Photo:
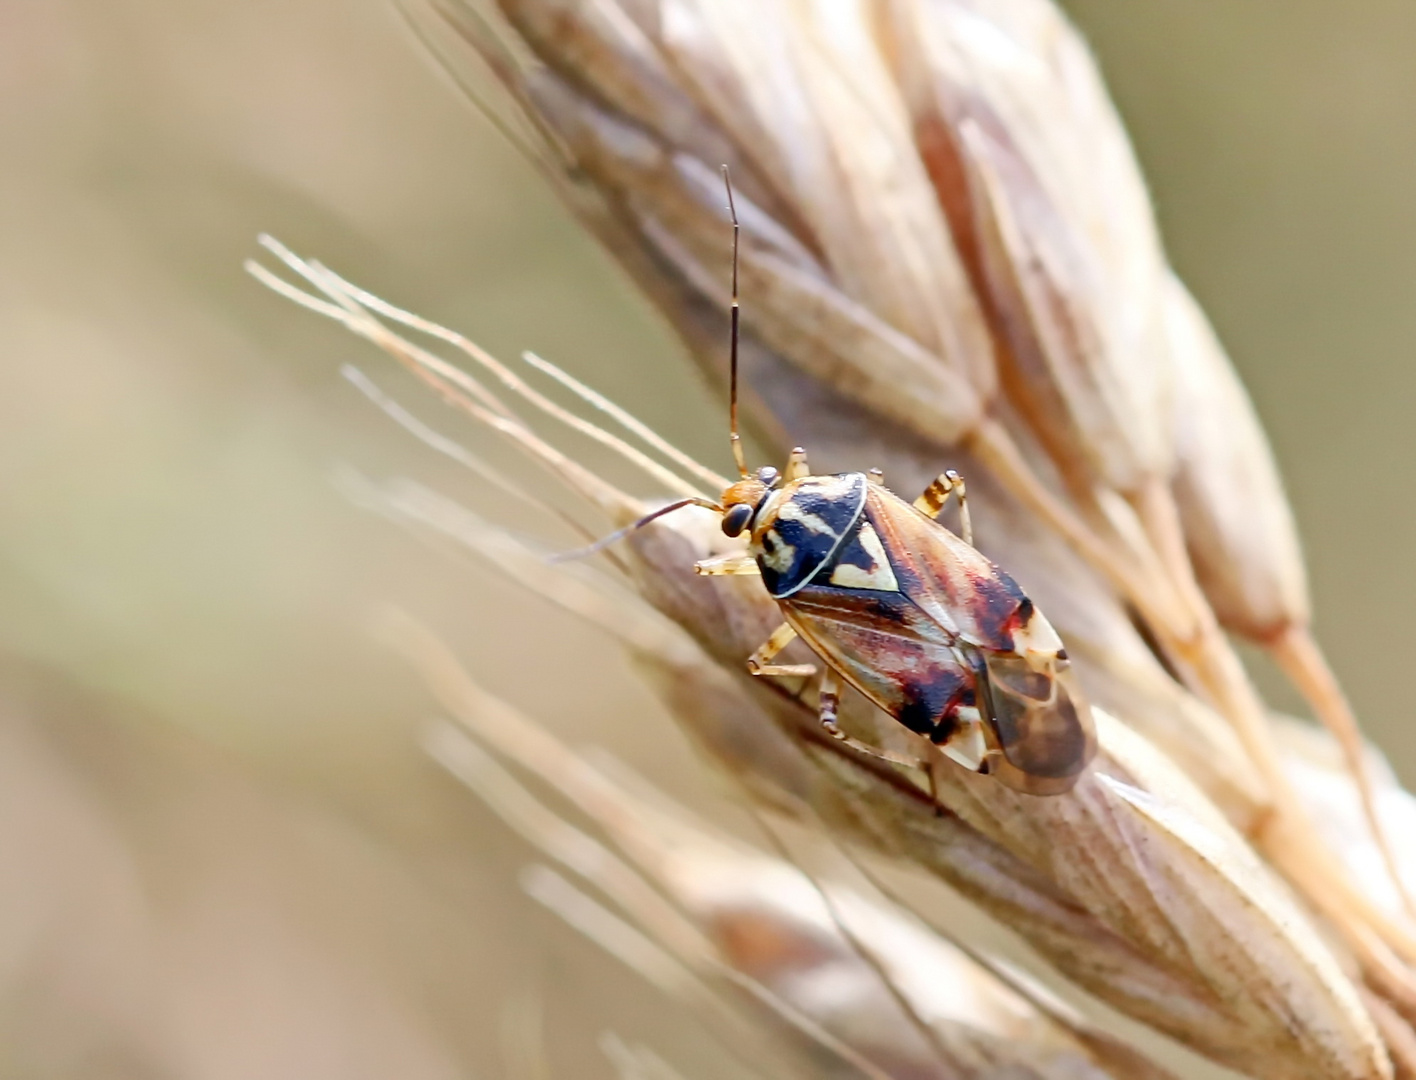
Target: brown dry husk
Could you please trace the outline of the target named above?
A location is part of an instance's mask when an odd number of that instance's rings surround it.
[[[510,0],[478,7],[445,0],[409,12],[452,70],[491,73],[477,91],[585,222],[665,313],[708,373],[722,377],[729,239],[717,166],[729,163],[739,190],[747,388],[763,436],[809,447],[818,471],[881,466],[891,487],[910,497],[946,465],[968,476],[979,548],[1020,580],[1061,633],[1100,715],[1097,765],[1068,796],[1036,799],[937,761],[937,804],[921,771],[860,756],[820,733],[810,693],[749,678],[742,661],[780,619],[754,578],[695,578],[694,560],[733,549],[708,511],[686,510],[644,529],[596,566],[547,566],[543,551],[417,484],[361,485],[355,493],[382,511],[468,545],[503,572],[622,638],[710,758],[734,778],[730,792],[806,826],[848,859],[883,858],[938,878],[1027,943],[1037,959],[1078,989],[1225,1066],[1259,1077],[1382,1077],[1413,1072],[1416,936],[1369,816],[1405,820],[1410,801],[1358,747],[1341,696],[1311,642],[1305,577],[1287,503],[1251,407],[1203,315],[1166,266],[1138,170],[1085,47],[1054,7],[1039,0],[764,3],[747,0]],[[536,459],[618,526],[652,506],[590,472],[522,421],[506,401],[561,410],[468,341],[410,316],[271,244],[315,293],[266,280],[380,345],[462,409]],[[1337,738],[1272,720],[1231,649],[1225,630],[1269,645]],[[661,496],[717,496],[720,479],[653,446],[635,450],[604,431],[595,436],[637,463]],[[923,761],[930,751],[856,699],[843,713],[852,734]],[[431,643],[412,648],[463,719],[493,706],[457,680]],[[827,1025],[807,1039],[844,1067],[907,1076]],[[396,323],[461,352],[468,374],[389,328]],[[724,963],[721,940],[695,945]],[[665,872],[640,849],[641,873]],[[707,918],[683,892],[690,920]]]

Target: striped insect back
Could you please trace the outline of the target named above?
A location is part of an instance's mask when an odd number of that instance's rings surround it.
[[[843,546],[856,537],[866,495],[866,477],[862,474],[847,474],[839,476],[813,476],[798,480],[779,491],[771,493],[757,515],[758,523],[750,537],[768,593],[780,601],[805,586],[822,567],[837,558]]]

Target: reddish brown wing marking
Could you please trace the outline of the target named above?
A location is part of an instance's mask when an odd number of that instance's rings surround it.
[[[998,779],[1019,790],[1040,796],[1069,791],[1096,752],[1096,734],[1090,709],[1078,691],[1056,634],[1013,579],[956,536],[886,490],[872,484],[867,499],[864,518],[876,530],[889,557],[901,594],[937,625],[936,635],[944,639],[957,633],[953,657],[962,653],[982,665],[977,674],[969,670],[970,688],[980,695],[990,743],[999,753],[992,770]],[[933,658],[939,647],[922,645]]]
[[[945,630],[953,632],[964,641],[990,651],[1015,652],[1014,633],[1027,624],[1034,606],[1014,580],[977,551],[883,487],[870,484],[864,514],[878,534],[888,554],[902,592]]]
[[[907,727],[940,743],[953,734],[953,723],[944,721],[956,705],[973,705],[976,693],[974,672],[958,663],[949,634],[902,595],[812,584],[780,603],[784,615],[806,644],[868,698]]]

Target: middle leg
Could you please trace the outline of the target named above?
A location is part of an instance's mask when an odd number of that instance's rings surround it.
[[[694,564],[694,571],[696,575],[709,576],[741,575],[745,576],[760,575],[760,569],[754,557],[747,553],[736,552],[725,555],[700,560]]]
[[[753,675],[775,677],[804,676],[808,677],[815,674],[817,670],[815,664],[781,665],[770,663],[798,635],[790,624],[783,622],[769,637],[747,660],[748,671]]]

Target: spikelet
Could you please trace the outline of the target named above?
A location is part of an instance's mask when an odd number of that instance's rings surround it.
[[[1270,638],[1288,626],[1308,622],[1309,600],[1291,513],[1284,498],[1274,462],[1252,408],[1203,313],[1181,283],[1169,281],[1168,325],[1176,380],[1177,467],[1172,481],[1196,575],[1222,623],[1258,641]]]
[[[436,671],[444,703],[461,724],[434,727],[427,738],[431,753],[551,859],[615,904],[618,912],[593,914],[594,902],[546,868],[534,868],[525,878],[528,891],[657,981],[670,983],[683,1001],[726,1033],[735,1030],[744,1015],[775,1038],[776,1048],[754,1042],[753,1068],[793,1069],[810,1076],[849,1065],[870,1076],[983,1077],[999,1074],[1044,1078],[1166,1075],[1027,979],[1005,968],[1002,976],[878,896],[864,879],[854,888],[741,844],[692,819],[642,782],[574,752],[461,674],[451,656],[415,628],[404,626],[400,635],[421,663]],[[496,758],[528,772],[594,823],[605,839],[592,839],[544,806]],[[631,953],[626,932],[610,932],[618,915],[653,942]]]
[[[1060,631],[1101,716],[1098,764],[1069,795],[1034,800],[932,757],[894,722],[848,698],[842,725],[921,769],[860,757],[821,733],[810,698],[747,677],[741,662],[781,618],[755,579],[693,577],[694,560],[734,550],[709,512],[687,509],[643,529],[606,555],[616,572],[545,564],[543,551],[416,484],[360,485],[355,494],[382,512],[466,544],[502,571],[621,638],[703,750],[755,803],[806,825],[856,857],[885,858],[934,875],[1022,939],[1068,982],[1220,1063],[1261,1078],[1416,1075],[1416,937],[1403,887],[1416,855],[1383,842],[1378,817],[1405,823],[1409,803],[1363,749],[1349,710],[1310,635],[1305,577],[1289,511],[1254,414],[1202,314],[1166,266],[1135,161],[1083,44],[1051,4],[1036,0],[762,3],[749,0],[511,0],[476,7],[458,0],[407,1],[413,23],[455,73],[481,62],[494,79],[476,91],[572,207],[665,313],[707,371],[722,375],[728,244],[717,165],[732,166],[743,227],[744,368],[763,433],[809,446],[819,467],[882,467],[894,490],[910,494],[946,465],[967,474],[980,549],[1015,575]],[[464,412],[518,447],[619,527],[654,506],[599,477],[532,431],[486,382],[585,431],[587,426],[464,338],[415,318],[271,244],[314,295],[258,270],[267,283],[377,343]],[[1223,630],[1268,646],[1335,737],[1316,754],[1262,706]],[[722,479],[651,438],[648,453],[601,432],[665,496],[716,496]],[[459,350],[481,380],[390,327],[396,323]],[[631,421],[542,362],[538,366],[643,439]],[[533,499],[579,521],[562,502],[537,491]],[[428,670],[446,688],[446,663]]]
[[[813,824],[842,843],[909,863],[933,874],[1023,937],[1057,972],[1092,994],[1224,1064],[1264,1077],[1389,1075],[1385,1048],[1349,974],[1355,961],[1324,944],[1306,916],[1197,786],[1218,763],[1197,762],[1194,782],[1129,726],[1102,713],[1099,762],[1070,795],[1041,799],[1022,796],[951,764],[937,762],[932,784],[919,772],[860,757],[821,733],[809,702],[745,674],[740,659],[777,619],[772,604],[753,578],[699,578],[688,569],[695,559],[720,553],[730,545],[710,512],[688,509],[630,535],[623,556],[623,581],[581,564],[548,566],[543,555],[466,509],[405,481],[358,492],[369,505],[465,544],[513,578],[616,634],[635,653],[700,746],[759,803]],[[530,431],[480,383],[464,405],[621,522],[633,521],[645,505],[596,477],[566,468],[563,455]],[[378,322],[355,298],[365,294],[285,252],[286,260],[335,300],[304,300],[417,366],[418,349]],[[911,750],[899,727],[856,699],[842,717],[852,731],[883,746]],[[430,679],[453,706],[456,684],[444,660],[427,666]],[[1193,708],[1172,713],[1180,721],[1207,715]],[[427,645],[414,656],[427,664]]]
[[[730,163],[742,187],[749,371],[777,431],[833,462],[871,450],[903,488],[925,482],[945,459],[996,487],[1096,574],[1102,598],[1136,613],[1171,671],[1230,724],[1274,808],[1258,841],[1291,878],[1332,894],[1329,911],[1361,913],[1366,902],[1307,840],[1312,829],[1282,772],[1260,701],[1221,628],[1259,637],[1341,741],[1377,830],[1355,719],[1308,629],[1304,574],[1287,507],[1251,413],[1215,343],[1165,266],[1148,201],[1128,144],[1083,43],[1048,0],[969,5],[955,0],[761,4],[748,0],[665,0],[655,3],[406,1],[412,21],[454,71],[480,58],[501,88],[496,111],[582,218],[666,313],[711,372],[720,370],[709,314],[722,300],[724,246],[715,165]],[[988,551],[1034,589],[1044,573],[1003,545]],[[1210,419],[1198,426],[1189,414],[1197,381],[1210,386]],[[1378,932],[1416,960],[1411,929],[1387,924]],[[1259,552],[1247,527],[1257,518],[1270,544]],[[1217,474],[1211,465],[1244,455],[1242,467]]]
[[[925,480],[947,459],[995,498],[1015,503],[1045,535],[1033,552],[1066,547],[1096,575],[1098,599],[1138,614],[1150,642],[1183,685],[1228,721],[1272,807],[1254,839],[1353,938],[1374,931],[1409,961],[1416,958],[1412,927],[1388,921],[1311,841],[1312,825],[1283,773],[1261,703],[1221,628],[1258,635],[1340,740],[1377,826],[1353,718],[1308,630],[1303,573],[1284,500],[1241,393],[1214,394],[1205,431],[1185,422],[1179,395],[1224,361],[1165,267],[1146,196],[1127,142],[1082,42],[1047,0],[965,5],[957,0],[763,4],[741,0],[585,4],[506,0],[495,6],[444,0],[409,10],[450,66],[469,63],[446,48],[449,28],[485,60],[502,90],[501,114],[515,118],[552,183],[662,307],[709,370],[722,369],[707,328],[726,273],[714,165],[727,161],[741,180],[749,374],[778,431],[834,462],[871,454],[902,490]],[[984,549],[1042,595],[1045,568],[1004,542]],[[1251,514],[1273,542],[1260,556],[1243,538]],[[1245,467],[1215,475],[1208,464],[1245,454]]]

